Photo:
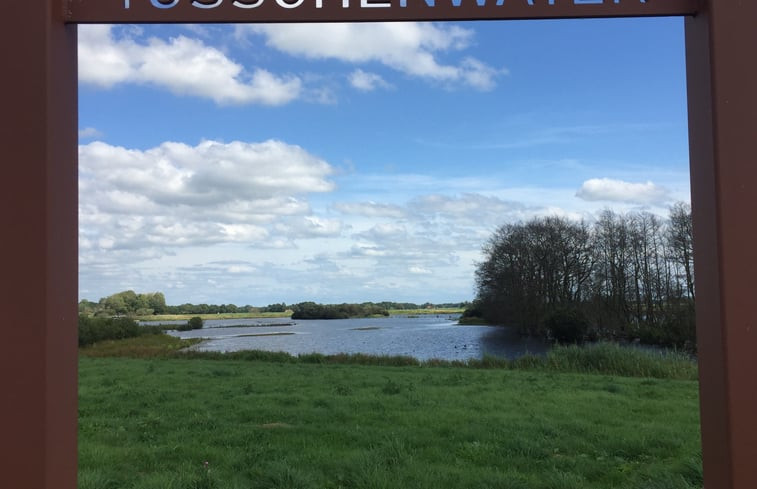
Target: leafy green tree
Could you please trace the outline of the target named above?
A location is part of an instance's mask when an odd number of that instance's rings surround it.
[[[112,312],[112,315],[117,315],[119,316],[126,315],[128,311],[127,305],[122,295],[118,294],[114,294],[103,299],[101,299],[100,304],[104,310]]]
[[[98,307],[98,304],[90,301],[86,299],[82,299],[78,305],[78,310],[79,314],[89,315],[93,315],[96,311]]]
[[[153,293],[147,294],[147,299],[148,307],[152,309],[155,314],[164,314],[166,311],[166,303],[164,294],[160,292],[155,292]]]
[[[285,312],[287,309],[287,305],[284,303],[278,303],[276,304],[270,304],[261,309],[263,310],[261,311],[268,312]]]

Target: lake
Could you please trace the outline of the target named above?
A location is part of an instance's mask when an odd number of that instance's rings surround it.
[[[541,340],[520,337],[513,328],[486,326],[457,326],[458,315],[421,315],[417,316],[393,316],[382,318],[362,318],[339,320],[291,320],[287,318],[275,318],[215,320],[206,320],[204,329],[180,332],[171,330],[167,333],[182,338],[205,338],[204,342],[195,347],[201,351],[228,351],[251,350],[282,351],[295,355],[315,352],[324,354],[357,353],[380,355],[406,355],[422,360],[435,358],[447,360],[459,360],[476,359],[488,354],[512,359],[527,353],[541,354],[549,350],[549,345]],[[146,322],[142,324],[157,324]]]

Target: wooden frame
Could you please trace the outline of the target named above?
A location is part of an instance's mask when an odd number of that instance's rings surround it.
[[[757,67],[753,61],[757,38],[757,0],[359,0],[236,0],[180,0],[9,0],[0,5],[0,13],[6,24],[0,32],[3,48],[2,109],[3,186],[0,205],[2,227],[0,298],[6,347],[0,361],[3,379],[0,394],[0,488],[71,489],[76,488],[77,362],[77,62],[76,23],[280,22],[446,20],[654,16],[667,15],[685,16],[691,174],[697,284],[697,327],[700,369],[701,416],[705,486],[711,489],[754,489],[757,485],[757,471],[751,465],[757,457],[757,261],[754,256],[757,249],[757,158],[753,153],[757,138]]]

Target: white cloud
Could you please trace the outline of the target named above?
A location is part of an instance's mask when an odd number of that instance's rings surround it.
[[[522,203],[504,200],[498,197],[488,196],[477,193],[466,193],[459,196],[453,196],[437,194],[425,195],[417,197],[408,204],[412,212],[424,216],[428,219],[436,218],[465,225],[499,225],[505,221],[516,220],[522,217],[527,209]]]
[[[380,75],[373,73],[366,72],[360,69],[357,69],[350,74],[349,79],[351,85],[358,90],[367,92],[382,88],[386,89],[391,88],[391,85],[384,80]]]
[[[371,201],[370,202],[352,203],[336,203],[334,206],[335,209],[344,214],[351,215],[356,215],[366,217],[377,217],[402,218],[406,213],[402,207],[395,205],[378,203]]]
[[[395,245],[401,245],[407,241],[407,231],[404,225],[393,223],[378,223],[365,232],[355,234],[355,237],[369,240],[375,242],[392,243]]]
[[[327,178],[332,172],[332,167],[299,147],[272,140],[259,143],[205,141],[195,146],[169,142],[144,151],[128,149],[98,142],[80,146],[80,240],[84,261],[120,259],[118,254],[102,254],[106,250],[128,253],[138,260],[137,249],[149,258],[166,254],[179,247],[228,243],[266,244],[287,242],[295,238],[337,233],[342,224],[315,218],[303,197],[314,192],[331,192],[335,187]]]
[[[585,181],[575,195],[583,200],[592,201],[606,201],[630,203],[647,205],[652,204],[660,204],[670,200],[669,191],[665,188],[648,181],[644,183],[635,183],[619,180],[607,178],[596,178]]]
[[[194,146],[172,142],[144,150],[125,149],[100,142],[81,145],[80,202],[82,283],[90,290],[104,290],[99,296],[125,289],[128,283],[140,284],[146,290],[162,290],[182,297],[174,302],[226,302],[262,304],[306,300],[326,301],[401,300],[424,302],[431,291],[442,300],[468,300],[473,289],[474,264],[481,259],[481,246],[498,226],[543,215],[562,215],[577,220],[603,205],[574,198],[575,189],[507,188],[494,185],[492,179],[477,186],[487,189],[457,194],[443,178],[394,176],[380,183],[394,189],[398,182],[410,182],[415,190],[385,203],[374,182],[350,195],[361,195],[366,201],[327,203],[338,195],[318,198],[312,209],[308,199],[311,192],[335,192],[332,167],[301,148],[278,141],[257,143],[204,141]],[[349,187],[353,181],[340,179],[340,188]],[[365,182],[366,175],[354,175],[354,182]],[[576,212],[576,204],[586,212]]]
[[[103,136],[102,132],[92,127],[87,127],[79,130],[78,133],[78,137],[81,139],[93,139],[100,138]]]
[[[428,275],[434,273],[430,270],[422,267],[415,266],[411,266],[408,270],[410,274],[421,275]]]
[[[368,245],[362,245],[355,245],[350,249],[350,254],[355,257],[363,257],[378,258],[386,256],[389,254],[386,250],[383,250],[376,246]]]
[[[440,82],[467,85],[480,90],[491,90],[496,84],[496,77],[507,72],[486,65],[475,58],[467,57],[458,64],[446,64],[437,59],[440,54],[449,51],[461,51],[472,44],[473,31],[454,25],[408,22],[390,23],[339,23],[317,24],[276,24],[239,26],[237,31],[241,37],[249,32],[264,35],[268,46],[289,54],[310,59],[335,59],[350,63],[362,63],[377,62],[411,76],[435,80]]]
[[[298,238],[335,237],[341,235],[343,228],[343,223],[338,220],[320,218],[316,216],[306,216],[294,219],[288,219],[275,227],[276,229],[287,236],[292,239]]]
[[[279,208],[281,201],[270,202],[270,199],[292,194],[331,191],[335,185],[323,178],[333,173],[329,164],[313,156],[300,147],[273,140],[259,143],[204,141],[193,147],[182,143],[168,142],[145,151],[131,150],[99,142],[94,142],[80,147],[81,169],[84,174],[91,174],[97,177],[96,184],[100,188],[107,183],[116,190],[146,197],[155,203],[173,205],[234,204],[233,208],[246,212],[251,211],[243,205],[253,199],[267,209]]]
[[[233,274],[237,275],[256,272],[257,268],[253,263],[242,260],[219,260],[189,267],[181,267],[185,270],[190,270],[198,274],[213,275],[218,276],[226,274]],[[210,279],[216,281],[218,279]]]
[[[487,65],[479,60],[471,57],[467,57],[462,61],[460,75],[467,84],[481,91],[489,91],[496,87],[496,77],[502,74],[507,74],[508,70],[502,69],[498,70]]]
[[[243,66],[233,61],[216,48],[208,46],[199,40],[181,36],[166,41],[158,38],[149,38],[146,43],[140,43],[128,35],[115,39],[112,26],[98,25],[79,26],[79,79],[83,82],[106,88],[122,83],[150,84],[165,88],[175,94],[209,98],[220,104],[250,104],[279,105],[287,103],[299,97],[302,87],[301,79],[293,76],[279,77],[263,69],[255,69],[250,73],[246,72]]]

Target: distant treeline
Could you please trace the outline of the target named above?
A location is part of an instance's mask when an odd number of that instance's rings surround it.
[[[516,325],[523,333],[571,342],[585,339],[640,340],[645,343],[695,348],[694,283],[691,212],[688,205],[680,203],[672,206],[667,221],[647,212],[623,214],[605,210],[592,225],[556,217],[537,218],[525,223],[503,225],[498,229],[484,247],[484,260],[478,264],[476,275],[477,298],[464,315],[473,317],[480,316],[492,323]]]
[[[215,305],[209,304],[193,304],[187,303],[174,306],[166,304],[163,292],[139,293],[129,290],[101,298],[97,303],[84,299],[79,302],[79,314],[102,317],[129,316],[143,316],[167,314],[180,315],[222,314],[229,313],[281,313],[291,310],[296,312],[298,308],[315,311],[311,304],[315,305],[319,308],[329,310],[329,315],[338,313],[340,318],[345,311],[351,317],[366,315],[383,314],[383,312],[358,313],[354,311],[384,311],[402,309],[459,308],[469,306],[469,302],[436,304],[427,303],[421,304],[385,301],[377,303],[368,302],[359,304],[322,305],[311,302],[289,305],[283,302],[261,306],[226,304]]]
[[[208,304],[193,304],[187,303],[175,306],[166,304],[165,297],[162,292],[143,293],[137,293],[131,290],[127,290],[102,298],[97,303],[84,299],[79,302],[79,313],[83,314],[108,317],[115,316],[143,316],[165,314],[208,314],[231,313],[260,312],[283,312],[287,310],[286,304],[274,304],[266,307],[240,306],[229,304],[212,305]]]
[[[292,319],[345,319],[359,317],[382,316],[389,316],[389,309],[373,303],[355,304],[317,304],[313,302],[304,302],[290,306],[293,311]]]

